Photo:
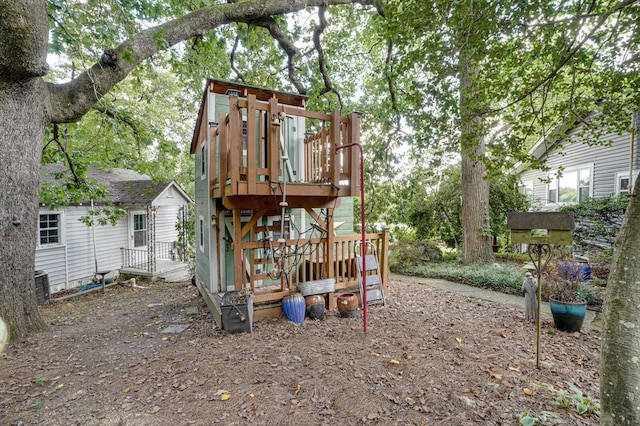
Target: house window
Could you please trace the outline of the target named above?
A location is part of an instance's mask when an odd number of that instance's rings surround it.
[[[198,231],[198,245],[200,250],[204,252],[204,238],[205,240],[204,233],[204,217],[199,215],[199,219],[198,224],[199,224]]]
[[[624,193],[628,193],[630,185],[634,184],[629,178],[629,172],[622,172],[620,173],[616,173],[615,192],[616,196]],[[638,172],[633,172],[633,178],[634,180],[638,177]]]
[[[206,175],[206,153],[205,146],[204,143],[201,149],[201,163],[200,165],[201,179],[205,179]]]
[[[147,246],[147,218],[146,214],[133,214],[133,230],[134,244],[134,248],[143,247]]]
[[[525,195],[526,199],[529,203],[533,203],[534,198],[533,187],[533,181],[527,181],[525,182],[521,182],[521,183],[518,187],[518,191],[523,194]]]
[[[48,213],[39,215],[39,226],[38,230],[39,234],[39,246],[56,245],[61,244],[61,213]]]
[[[558,173],[554,174],[550,177],[550,181],[548,185],[548,192],[547,203],[554,204],[577,203],[585,200],[591,196],[592,180],[592,170],[590,165],[577,168],[564,170],[558,177]]]

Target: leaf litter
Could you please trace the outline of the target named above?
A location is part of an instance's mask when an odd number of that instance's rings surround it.
[[[150,283],[144,290],[113,286],[106,297],[96,293],[64,302],[41,304],[41,311],[51,330],[9,346],[0,357],[0,416],[5,424],[162,425],[185,424],[283,425],[466,424],[517,424],[522,413],[555,413],[544,424],[598,425],[599,416],[557,406],[552,388],[571,394],[570,382],[592,401],[599,397],[599,363],[600,331],[586,327],[579,333],[547,333],[553,326],[550,320],[543,320],[541,370],[535,366],[535,326],[525,322],[523,308],[472,299],[424,284],[391,281],[386,306],[368,307],[368,332],[363,334],[361,318],[340,318],[337,312],[327,312],[324,321],[306,320],[298,326],[281,317],[255,323],[252,334],[223,335],[208,312],[208,308],[189,283]],[[166,339],[149,329],[172,323],[187,307],[198,307],[198,314],[190,317],[189,328]],[[45,393],[38,383],[48,383]]]

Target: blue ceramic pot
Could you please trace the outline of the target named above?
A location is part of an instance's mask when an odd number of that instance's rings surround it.
[[[549,299],[549,305],[554,321],[556,328],[561,331],[572,332],[580,331],[584,318],[586,315],[586,302],[572,303],[558,301],[554,299]]]
[[[304,321],[305,315],[306,305],[305,300],[301,293],[295,293],[284,297],[282,304],[282,309],[284,314],[287,319],[296,323],[300,324]]]

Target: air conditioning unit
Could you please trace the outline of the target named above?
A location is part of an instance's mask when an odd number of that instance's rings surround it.
[[[35,280],[37,303],[40,304],[46,301],[50,300],[50,291],[48,273],[45,271],[40,270],[35,272]]]

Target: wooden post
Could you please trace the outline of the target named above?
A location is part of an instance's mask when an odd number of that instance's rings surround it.
[[[326,269],[326,278],[335,278],[335,273],[336,255],[334,247],[335,241],[333,229],[334,223],[333,217],[334,213],[334,208],[327,208],[327,221],[326,223],[327,229],[325,259],[324,265]],[[337,308],[336,299],[335,301],[334,293],[328,293],[329,305],[329,310]]]
[[[240,168],[242,148],[242,122],[238,105],[238,97],[229,97],[229,135],[228,133],[229,142],[230,164],[228,165],[231,179],[230,194],[238,194],[238,183],[240,179]]]
[[[269,98],[269,110],[267,119],[269,123],[269,133],[267,141],[267,150],[269,174],[269,180],[272,182],[277,182],[279,177],[279,166],[280,140],[279,142],[280,134],[280,127],[278,115],[278,103],[276,97]]]
[[[328,158],[330,162],[330,180],[334,185],[339,186],[340,180],[340,174],[339,153],[336,152],[336,149],[341,143],[340,137],[341,133],[341,116],[339,110],[333,110],[331,118],[331,122],[330,143],[328,151]]]
[[[218,154],[219,158],[219,178],[220,196],[224,198],[226,191],[226,185],[228,170],[227,159],[228,149],[228,122],[227,117],[224,113],[220,113],[219,124],[220,128],[219,137],[219,150]]]
[[[243,286],[243,279],[244,269],[242,241],[241,209],[233,209],[233,231],[234,235],[233,239],[234,265],[234,278],[235,290],[242,290]]]
[[[216,150],[216,137],[218,133],[218,127],[210,127],[209,130],[209,189],[210,197],[214,197],[213,196],[216,180],[216,175],[218,171],[215,166],[215,161],[217,153]]]
[[[388,252],[389,254],[390,235],[389,228],[383,228],[382,237],[381,249],[378,251],[379,255],[379,263],[382,285],[383,294],[388,294],[387,289],[389,265]]]
[[[350,195],[353,196],[359,195],[360,187],[360,168],[356,166],[359,164],[359,151],[353,148],[349,148],[350,156],[346,159],[350,165]],[[350,143],[360,143],[360,114],[355,112],[349,115],[351,127]]]
[[[256,161],[257,163],[256,152],[256,96],[252,94],[248,94],[247,119],[247,177],[247,186],[248,194],[256,194]]]

